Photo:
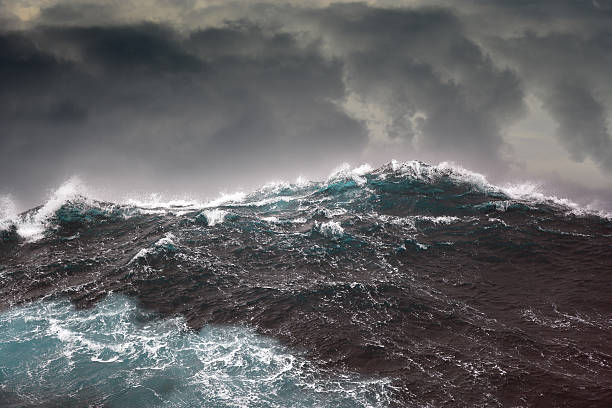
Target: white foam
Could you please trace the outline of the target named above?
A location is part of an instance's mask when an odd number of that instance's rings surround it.
[[[566,198],[561,198],[543,193],[540,184],[528,181],[520,183],[510,183],[500,186],[491,184],[483,174],[471,171],[450,162],[442,162],[436,165],[430,165],[417,161],[400,162],[392,160],[390,166],[392,170],[402,176],[406,176],[427,181],[434,181],[443,176],[447,177],[456,182],[472,184],[483,192],[503,193],[512,200],[528,204],[544,204],[553,205],[567,209],[568,213],[579,216],[593,215],[612,220],[612,214],[601,210],[589,205],[582,206]],[[501,208],[497,203],[498,209],[504,211],[511,202],[506,202]]]
[[[594,215],[608,219],[612,219],[612,214],[593,207],[589,205],[583,206],[566,198],[560,198],[555,196],[547,195],[541,191],[541,187],[539,184],[527,181],[528,182],[507,184],[498,188],[502,192],[512,199],[529,203],[554,205],[567,209],[568,213],[579,216]]]
[[[225,205],[232,205],[242,203],[248,195],[241,191],[232,193],[227,193],[223,192],[216,198],[203,202],[194,199],[182,198],[164,199],[160,193],[153,193],[142,197],[134,198],[129,198],[124,201],[127,205],[137,208],[140,213],[146,214],[171,213],[177,215],[181,215],[191,211],[217,207]]]
[[[453,223],[462,221],[462,219],[458,217],[452,216],[430,216],[418,215],[405,217],[401,217],[381,214],[374,215],[380,220],[386,223],[402,226],[406,226],[413,229],[416,229],[415,221],[426,221],[438,225],[443,224],[448,225]]]
[[[223,222],[225,215],[228,212],[215,207],[227,205],[229,206],[242,203],[248,195],[242,192],[227,193],[223,192],[216,198],[203,203],[199,201],[188,199],[177,199],[165,200],[159,193],[154,193],[144,197],[127,199],[125,203],[130,206],[134,207],[139,214],[172,214],[177,216],[181,216],[193,211],[208,209],[203,212],[211,226]]]
[[[365,175],[371,172],[372,172],[373,169],[370,164],[366,163],[365,163],[360,166],[353,169],[351,172],[356,175],[361,176]]]
[[[155,243],[154,246],[159,247],[175,246],[176,245],[174,241],[176,238],[176,236],[170,232],[165,234],[162,238]]]
[[[290,183],[286,181],[282,180],[278,180],[274,181],[270,181],[264,184],[258,191],[267,193],[276,194],[285,189],[289,189],[292,187]]]
[[[130,260],[129,265],[139,259],[144,259],[150,254],[161,248],[167,248],[170,246],[176,246],[175,240],[176,236],[170,232],[165,234],[162,238],[155,242],[151,247],[147,248],[143,248]]]
[[[145,259],[147,256],[151,251],[149,248],[141,248],[138,253],[130,260],[129,264],[130,264],[138,260],[139,259]]]
[[[241,191],[231,193],[221,193],[219,197],[215,199],[208,201],[203,207],[210,208],[217,207],[223,205],[229,204],[240,203],[244,201],[247,196],[247,194]]]
[[[487,180],[485,176],[479,173],[468,170],[464,168],[453,163],[447,162],[442,162],[435,166],[434,165],[435,170],[445,174],[449,174],[450,178],[456,181],[460,182],[464,182],[473,184],[483,189],[488,189],[492,186]]]
[[[69,201],[77,199],[87,200],[87,190],[78,177],[72,177],[61,185],[59,188],[52,193],[46,203],[40,208],[34,212],[19,218],[15,224],[18,234],[24,238],[28,242],[32,242],[42,238],[45,230],[48,228],[50,218],[65,204]]]
[[[449,224],[461,221],[461,219],[457,217],[453,216],[439,216],[435,217],[429,216],[415,216],[416,219],[421,220],[428,221],[434,224],[444,224],[449,225]]]
[[[442,162],[436,165],[429,165],[419,161],[399,162],[392,159],[390,167],[392,170],[402,176],[406,176],[427,181],[434,181],[440,177],[445,176],[456,182],[473,184],[484,190],[493,187],[487,180],[484,175],[466,169],[460,166],[450,162]]]
[[[376,217],[385,223],[388,223],[400,226],[405,226],[411,229],[415,229],[415,223],[413,217],[404,217],[394,216],[382,214],[377,214]]]
[[[321,223],[319,229],[322,234],[330,238],[336,237],[340,237],[344,234],[344,230],[341,226],[339,222],[333,221],[329,221],[324,223]]]
[[[297,177],[295,181],[295,185],[300,188],[306,187],[307,186],[311,184],[312,182],[308,180],[304,177],[301,175]]]
[[[333,217],[346,214],[349,211],[343,208],[339,208],[329,209],[326,208],[322,211],[326,218],[333,218]]]
[[[508,224],[506,222],[499,218],[488,218],[488,221],[494,223],[499,223],[505,227],[508,227]]]
[[[203,205],[196,200],[184,199],[173,199],[167,200],[163,198],[161,194],[157,193],[152,193],[147,195],[139,197],[133,197],[125,199],[125,204],[143,209],[157,209],[186,208],[199,208]]]
[[[152,387],[154,399],[133,403],[137,406],[267,406],[271,407],[344,406],[384,407],[390,405],[390,378],[364,378],[353,374],[322,371],[303,357],[270,338],[258,335],[253,329],[237,326],[206,326],[197,333],[187,329],[185,320],[178,317],[167,319],[150,319],[143,325],[135,318],[143,313],[131,300],[115,295],[111,295],[91,309],[75,311],[68,301],[36,302],[9,310],[0,316],[0,351],[14,343],[22,347],[35,343],[32,353],[21,356],[6,356],[10,374],[4,383],[24,398],[31,396],[34,403],[39,395],[67,395],[79,397],[91,396],[87,388],[83,389],[83,375],[87,377],[87,386],[93,388],[100,396],[127,395],[134,388]],[[151,380],[170,378],[176,389],[160,391]]]
[[[336,182],[334,181],[346,179],[354,181],[358,186],[362,186],[366,184],[367,180],[364,176],[372,172],[372,167],[367,163],[360,166],[352,169],[348,163],[344,163],[339,166],[328,176],[327,183]]]
[[[224,210],[218,209],[213,209],[211,210],[207,210],[203,211],[203,213],[207,220],[209,226],[214,226],[221,223],[225,220],[225,217],[228,212]]]

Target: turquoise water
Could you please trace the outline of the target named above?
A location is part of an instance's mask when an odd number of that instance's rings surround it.
[[[384,380],[370,380],[351,375],[325,372],[313,366],[304,356],[244,327],[205,326],[199,333],[189,331],[181,318],[161,319],[138,308],[132,300],[113,293],[93,309],[75,310],[67,300],[38,301],[0,314],[0,383],[3,391],[11,393],[12,398],[26,405],[132,407],[349,407],[376,407],[388,405],[388,383]]]

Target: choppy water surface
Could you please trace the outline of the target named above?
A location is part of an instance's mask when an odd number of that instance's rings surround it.
[[[492,187],[483,176],[450,166],[395,162],[380,168],[341,169],[325,181],[267,185],[253,193],[225,196],[210,203],[103,203],[73,194],[64,185],[43,207],[0,221],[0,399],[13,406],[121,406],[417,406],[612,406],[612,223],[608,216],[584,210],[569,201],[544,196],[525,186]]]
[[[301,407],[324,406],[353,407],[379,406],[389,401],[386,388],[388,380],[363,380],[354,375],[322,372],[302,357],[294,354],[271,339],[257,335],[250,329],[242,327],[206,326],[197,333],[187,329],[182,318],[162,319],[138,309],[129,299],[112,294],[93,309],[75,311],[68,301],[38,301],[4,314],[0,322],[0,352],[3,357],[2,381],[7,403],[12,396],[15,407],[26,403],[37,406],[180,407]]]

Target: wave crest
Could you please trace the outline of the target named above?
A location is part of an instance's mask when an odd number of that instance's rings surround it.
[[[369,194],[382,184],[409,195],[416,192],[433,197],[450,186],[459,189],[453,197],[476,192],[483,195],[483,200],[474,207],[481,211],[488,211],[489,207],[497,211],[527,207],[546,206],[573,216],[597,216],[610,220],[612,215],[592,207],[584,207],[568,199],[545,194],[536,183],[526,182],[498,186],[490,183],[484,175],[447,162],[432,165],[419,161],[398,162],[394,160],[374,170],[368,163],[352,168],[347,162],[336,168],[325,181],[306,181],[301,178],[294,183],[279,181],[268,183],[251,192],[221,193],[217,198],[206,201],[184,199],[164,200],[160,194],[151,194],[145,197],[127,199],[119,203],[108,203],[92,198],[90,191],[79,178],[73,177],[62,184],[43,205],[20,214],[16,213],[15,206],[10,197],[0,197],[0,230],[6,231],[13,228],[26,243],[44,238],[45,232],[56,227],[58,223],[79,219],[88,219],[92,217],[91,209],[96,209],[98,214],[109,214],[127,218],[137,215],[149,215],[153,214],[181,216],[196,211],[204,215],[211,227],[223,222],[228,207],[247,207],[271,210],[281,208],[291,202],[306,203],[349,200],[358,208],[362,208],[371,198],[364,196],[341,197],[344,192],[353,189]],[[336,206],[332,209],[321,208],[322,213],[331,214],[344,209]],[[432,187],[426,191],[418,190],[411,182]],[[434,216],[445,216],[448,214],[438,214]]]

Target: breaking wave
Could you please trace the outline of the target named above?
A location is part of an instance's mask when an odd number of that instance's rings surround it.
[[[419,161],[401,162],[393,161],[387,165],[374,170],[368,163],[352,169],[347,163],[334,170],[327,180],[320,182],[307,182],[300,179],[294,184],[283,182],[268,183],[261,188],[249,194],[242,192],[222,193],[218,198],[204,202],[183,199],[163,200],[160,195],[154,194],[138,199],[130,198],[121,203],[106,203],[94,199],[83,184],[78,178],[71,178],[54,191],[44,205],[22,214],[17,214],[13,203],[8,196],[0,197],[0,229],[7,230],[14,228],[18,234],[28,242],[36,241],[43,237],[45,230],[55,228],[53,223],[57,218],[57,212],[65,205],[69,204],[82,211],[92,213],[98,212],[128,217],[139,214],[173,214],[179,216],[195,210],[201,210],[211,227],[222,222],[228,212],[222,208],[238,206],[262,207],[283,201],[299,200],[325,189],[347,182],[368,191],[368,182],[373,183],[384,181],[388,177],[398,177],[433,186],[437,183],[452,183],[490,196],[493,200],[479,204],[483,206],[492,206],[501,211],[521,205],[533,207],[544,205],[563,211],[568,215],[583,216],[597,216],[610,219],[612,215],[596,208],[582,206],[566,198],[560,198],[542,193],[535,183],[510,184],[498,186],[489,183],[485,176],[445,162],[435,165],[429,165]],[[449,220],[448,216],[441,216],[439,220]]]
[[[542,193],[532,184],[495,186],[482,175],[453,165],[394,161],[379,168],[341,166],[323,181],[272,182],[254,191],[224,194],[210,201],[184,200],[165,201],[158,195],[112,203],[96,200],[76,178],[65,183],[41,206],[18,215],[8,197],[0,199],[0,397],[9,406],[97,405],[192,406],[607,406],[612,399],[612,299],[612,221],[609,214]]]

